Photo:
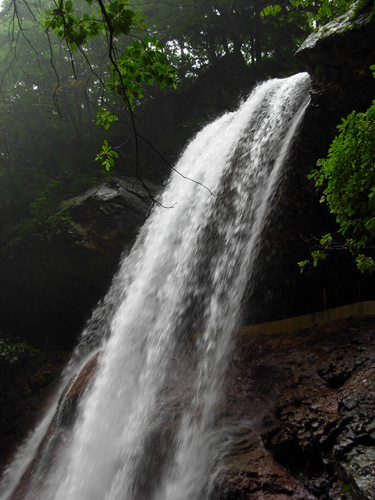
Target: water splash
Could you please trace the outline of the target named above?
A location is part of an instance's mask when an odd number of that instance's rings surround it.
[[[12,496],[8,489],[1,499],[18,498],[46,500],[197,500],[208,498],[226,443],[221,430],[215,425],[216,411],[222,393],[224,376],[232,346],[232,333],[241,323],[241,302],[261,251],[261,234],[289,146],[307,103],[310,82],[307,74],[300,74],[285,80],[272,80],[258,87],[236,113],[228,113],[202,130],[186,149],[177,166],[181,173],[208,187],[214,196],[200,186],[173,174],[161,198],[162,205],[173,209],[157,207],[145,225],[130,255],[125,259],[109,293],[84,333],[73,364],[92,351],[101,353],[95,380],[82,400],[74,428],[62,437],[63,445],[51,465],[37,468],[27,488],[26,496]]]

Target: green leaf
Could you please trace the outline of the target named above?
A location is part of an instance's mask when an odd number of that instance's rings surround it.
[[[279,4],[277,4],[273,6],[268,6],[263,9],[260,14],[261,17],[274,16],[281,12],[282,8]]]
[[[310,262],[309,260],[303,260],[305,261],[301,261],[297,263],[300,268],[300,273],[304,273],[303,272],[307,264],[311,263]]]
[[[345,484],[344,486],[343,484],[342,490],[342,494],[344,495],[350,492],[350,488],[351,489],[349,484]]]

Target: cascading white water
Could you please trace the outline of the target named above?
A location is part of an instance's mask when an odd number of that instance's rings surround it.
[[[189,145],[176,167],[178,171],[208,188],[173,174],[160,200],[163,207],[156,207],[144,227],[132,252],[124,261],[102,306],[94,314],[91,326],[84,333],[77,354],[100,352],[99,365],[94,381],[81,402],[77,419],[69,435],[64,435],[58,455],[36,467],[26,493],[15,497],[32,500],[197,500],[208,498],[223,449],[223,432],[215,424],[215,411],[222,395],[223,378],[230,355],[233,331],[239,326],[242,299],[261,249],[260,236],[289,145],[307,104],[310,83],[307,74],[299,74],[285,80],[272,80],[258,87],[237,112],[227,114],[203,129]],[[1,500],[9,500],[16,485],[13,476],[22,474],[11,465],[8,470]]]

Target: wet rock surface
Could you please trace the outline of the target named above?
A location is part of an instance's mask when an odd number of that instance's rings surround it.
[[[48,428],[46,433],[40,444],[34,457],[20,479],[19,483],[12,494],[9,500],[27,500],[31,493],[32,498],[37,498],[39,490],[48,479],[49,476],[52,472],[60,453],[71,437],[72,428],[78,414],[78,405],[84,393],[90,386],[94,379],[98,364],[99,352],[90,358],[83,366],[79,373],[70,380],[66,386],[59,399],[54,417]]]
[[[58,420],[58,425],[71,426],[75,421],[77,413],[78,404],[86,390],[90,386],[94,379],[98,364],[99,353],[90,358],[79,373],[77,377],[70,380],[66,388],[63,392],[59,400],[57,410]]]
[[[351,318],[288,334],[238,337],[226,378],[226,392],[218,411],[217,425],[227,452],[221,465],[221,479],[211,498],[218,500],[372,500],[375,496],[375,317]],[[181,366],[178,356],[172,362],[176,367],[162,392],[158,414],[159,424],[146,443],[150,460],[142,463],[136,485],[140,498],[146,498],[153,478],[157,476],[173,444],[173,437],[183,409],[190,398],[190,382],[185,375],[189,370],[187,366]],[[32,472],[40,469],[48,471],[53,464],[59,450],[68,437],[76,414],[77,403],[93,379],[97,367],[98,355],[94,355],[83,367],[78,376],[70,381],[60,399],[57,413],[41,445],[37,455],[24,475],[12,498],[18,500],[26,498],[31,483],[36,490],[40,483],[33,483],[33,478],[41,476]],[[37,387],[44,378],[44,369],[36,370],[33,379]],[[18,384],[21,392],[23,386],[21,380]],[[183,352],[190,348],[188,341]],[[40,453],[47,446],[47,453]]]
[[[221,424],[227,426],[233,441],[224,465],[225,475],[220,492],[221,499],[301,499],[336,500],[344,498],[359,500],[375,499],[375,318],[368,318],[342,320],[313,329],[308,329],[293,333],[249,338],[239,338],[231,368],[226,401],[221,410]]]

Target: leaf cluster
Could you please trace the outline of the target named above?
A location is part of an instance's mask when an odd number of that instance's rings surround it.
[[[90,12],[86,12],[81,15],[74,15],[73,0],[59,0],[57,7],[47,12],[44,24],[46,29],[50,29],[59,37],[64,39],[73,50],[83,45],[88,43],[88,39],[93,39],[103,32],[106,33],[109,29],[112,36],[116,37],[122,34],[128,35],[134,27],[139,33],[144,22],[144,18],[127,8],[127,3],[122,0],[114,0],[105,7],[101,1],[100,4],[101,10],[96,15]],[[89,6],[93,6],[93,0],[85,0]]]
[[[320,202],[326,202],[332,214],[334,214],[339,227],[338,232],[347,236],[344,245],[355,258],[357,268],[362,271],[374,272],[375,265],[371,257],[365,255],[363,251],[375,237],[375,99],[371,106],[363,113],[352,112],[337,126],[339,133],[335,138],[331,145],[326,159],[322,159],[317,162],[317,168],[309,174],[308,178],[313,180],[317,189],[323,188],[323,195]],[[331,248],[332,238],[329,233],[320,240],[320,248],[312,253],[314,267],[320,261],[326,258],[326,251]],[[308,261],[299,262],[302,272]],[[371,71],[375,71],[375,65],[370,67]]]
[[[313,15],[315,22],[319,22],[331,20],[335,17],[348,11],[349,7],[354,3],[353,0],[322,0],[318,2],[315,0],[291,0],[290,4],[292,8],[298,9],[302,8],[310,11]],[[264,8],[261,13],[261,17],[274,16],[283,9],[280,4],[275,4],[273,5],[269,5]]]
[[[165,46],[153,36],[149,39],[146,37],[139,41],[135,40],[132,45],[126,47],[123,53],[111,67],[113,74],[113,78],[108,82],[107,87],[110,91],[118,95],[123,96],[125,101],[130,108],[134,110],[134,100],[143,98],[143,84],[147,84],[151,85],[155,83],[159,85],[160,89],[167,87],[177,88],[176,81],[176,70],[168,63],[166,54],[163,50]]]
[[[334,140],[329,150],[327,159],[322,159],[317,164],[320,168],[313,171],[307,178],[314,180],[316,187],[325,186],[323,194],[331,212],[335,214],[336,220],[340,227],[338,231],[344,234],[350,230],[354,233],[365,233],[371,237],[375,236],[375,166],[374,162],[375,154],[375,101],[365,113],[359,113],[353,112],[338,126],[339,134]]]
[[[39,351],[35,349],[28,345],[24,342],[19,339],[15,339],[16,343],[9,338],[1,333],[0,334],[0,363],[9,364],[13,364],[25,358],[34,357]]]
[[[58,6],[46,13],[45,27],[64,40],[72,51],[82,48],[90,39],[94,39],[103,33],[107,36],[109,47],[109,57],[112,63],[110,67],[114,77],[106,84],[109,90],[123,97],[125,103],[132,111],[134,107],[134,100],[144,97],[142,92],[143,84],[150,84],[157,83],[162,90],[165,86],[176,88],[176,70],[168,63],[164,45],[154,37],[141,37],[141,32],[145,27],[144,16],[131,10],[127,0],[114,0],[107,4],[100,0],[96,2],[100,11],[96,14],[86,12],[82,15],[74,15],[73,0],[59,0]],[[117,39],[120,35],[132,35],[134,39],[132,44],[125,47],[120,56],[116,43]],[[85,0],[92,7],[94,0]]]
[[[100,160],[103,166],[105,167],[106,171],[107,171],[111,170],[109,169],[114,166],[114,158],[118,158],[118,154],[114,151],[110,145],[109,145],[107,140],[104,140],[101,151],[98,154],[95,159],[95,161]]]

